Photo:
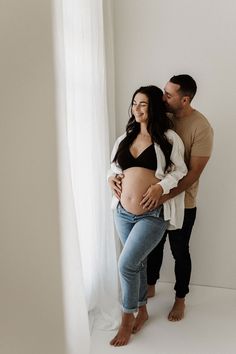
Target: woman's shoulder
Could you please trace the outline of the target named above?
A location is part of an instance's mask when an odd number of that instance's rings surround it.
[[[116,146],[120,144],[120,143],[126,136],[127,135],[126,132],[124,133],[117,138],[116,138],[114,146],[115,145]]]
[[[165,133],[166,136],[171,138],[172,137],[176,138],[175,137],[179,135],[172,129],[168,129]]]
[[[177,142],[180,141],[182,142],[181,138],[179,136],[174,130],[170,129],[169,129],[164,133],[168,140],[172,145]],[[161,149],[160,148],[159,144],[155,143],[156,148],[157,148]]]
[[[126,137],[127,133],[126,132],[124,133],[117,138],[117,140],[121,141]]]
[[[165,134],[167,138],[172,145],[177,145],[175,144],[179,145],[184,146],[183,142],[179,135],[172,129],[168,129]]]
[[[171,140],[179,140],[179,139],[181,140],[180,136],[172,129],[168,129],[165,133],[166,137]]]

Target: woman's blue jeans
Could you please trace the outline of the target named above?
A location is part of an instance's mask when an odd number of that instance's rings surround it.
[[[117,231],[123,246],[123,249],[120,255],[118,264],[122,294],[122,302],[123,312],[128,313],[132,313],[137,311],[138,307],[145,305],[147,302],[147,273],[146,269],[147,265],[147,255],[155,248],[162,238],[169,223],[163,219],[162,212],[162,207],[145,213],[140,215],[136,215],[128,212],[119,204],[114,213],[114,219]]]

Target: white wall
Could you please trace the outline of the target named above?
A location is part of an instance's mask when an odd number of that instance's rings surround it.
[[[0,125],[1,182],[0,199],[1,239],[0,254],[1,265],[0,270],[0,353],[5,354],[65,354],[65,348],[60,251],[58,199],[56,132],[53,61],[51,6],[50,1],[10,0],[1,3],[0,22],[0,50],[1,54],[0,73]]]
[[[173,74],[188,73],[196,79],[199,89],[192,105],[206,115],[214,128],[215,134],[214,153],[201,178],[200,189],[198,197],[198,214],[191,240],[191,249],[193,264],[192,283],[214,286],[236,288],[236,259],[235,255],[236,243],[235,230],[236,190],[235,186],[236,174],[235,159],[233,153],[236,149],[235,132],[236,128],[235,111],[236,88],[235,84],[236,40],[236,24],[235,20],[236,4],[234,0],[230,0],[213,2],[209,0],[190,1],[186,0],[173,1],[155,0],[116,0],[114,16],[115,20],[115,52],[117,136],[123,132],[128,118],[127,112],[131,97],[135,89],[142,85],[155,84],[162,88]],[[173,271],[173,262],[167,247],[167,254],[162,270],[162,280],[170,281],[174,280]]]

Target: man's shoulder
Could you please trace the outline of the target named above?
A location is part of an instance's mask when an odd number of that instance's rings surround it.
[[[207,128],[212,129],[211,125],[208,119],[202,113],[197,110],[194,110],[189,117],[189,122],[190,120],[192,125],[193,124],[196,128],[200,128],[202,129]]]
[[[196,156],[209,157],[211,154],[213,142],[214,133],[212,128],[208,120],[203,114],[196,110],[195,109],[192,113],[192,117],[191,126],[189,126],[189,132],[191,136],[192,143],[191,148],[191,156]]]

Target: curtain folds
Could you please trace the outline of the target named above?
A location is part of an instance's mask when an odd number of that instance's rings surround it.
[[[60,100],[64,100],[64,105],[66,118],[64,136],[64,142],[68,149],[66,169],[71,183],[71,206],[73,203],[74,211],[64,209],[64,213],[70,213],[76,228],[76,238],[67,246],[68,252],[73,254],[72,258],[76,271],[80,271],[76,259],[80,260],[82,277],[81,283],[89,316],[90,329],[94,327],[101,329],[112,329],[118,326],[120,314],[118,297],[117,262],[116,247],[110,203],[111,198],[106,179],[106,175],[110,158],[109,133],[115,125],[114,116],[108,115],[107,86],[107,58],[112,58],[112,52],[105,56],[105,35],[104,22],[106,22],[106,32],[112,30],[107,28],[111,21],[104,21],[104,5],[106,7],[106,16],[111,15],[105,3],[101,0],[55,0],[55,4],[60,2],[61,16],[57,15],[57,23],[59,18],[60,29],[62,36],[60,40],[62,50],[59,54],[61,58],[60,64],[63,70],[59,71],[63,77],[61,81],[65,95],[60,94]],[[77,283],[80,275],[76,278],[76,272],[72,271],[68,284],[72,290],[71,282]],[[68,234],[72,230],[68,223]],[[109,112],[115,111],[109,105]],[[113,86],[110,82],[109,89]],[[79,295],[75,292],[75,296]]]

